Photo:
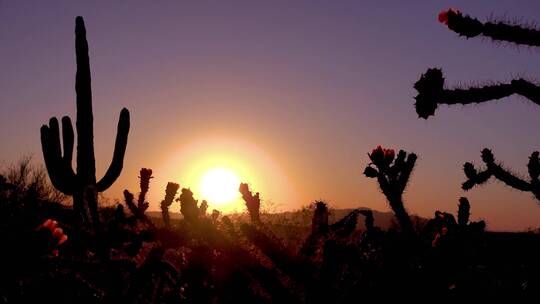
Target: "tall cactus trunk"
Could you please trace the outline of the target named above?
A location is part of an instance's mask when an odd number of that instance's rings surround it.
[[[76,125],[78,145],[77,146],[77,174],[83,185],[93,185],[96,183],[95,170],[94,144],[93,141],[93,116],[92,103],[91,80],[88,50],[88,44],[86,38],[86,31],[82,17],[77,17],[75,30],[76,40],[75,44],[77,69],[75,88],[76,92],[77,118]]]
[[[83,225],[91,222],[94,229],[98,230],[100,226],[98,206],[98,192],[103,192],[111,186],[121,173],[130,126],[128,109],[123,108],[120,114],[112,162],[104,176],[100,181],[96,183],[93,135],[93,124],[92,101],[90,68],[88,52],[88,46],[83,18],[77,16],[75,31],[76,38],[75,43],[77,68],[75,88],[76,92],[77,118],[76,122],[77,140],[77,163],[76,174],[72,167],[72,158],[74,142],[74,134],[71,119],[66,116],[62,118],[62,139],[64,146],[62,156],[58,120],[54,117],[50,119],[49,124],[41,126],[41,136],[42,148],[46,167],[51,181],[55,188],[67,195],[73,196],[73,208]]]
[[[410,236],[415,234],[414,229],[410,218],[408,213],[405,208],[401,196],[397,197],[389,198],[389,203],[399,223],[402,233]]]

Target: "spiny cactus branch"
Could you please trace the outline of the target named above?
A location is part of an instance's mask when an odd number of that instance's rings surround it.
[[[536,46],[540,46],[540,31],[536,29],[517,24],[509,24],[502,21],[496,22],[487,22],[483,23],[477,19],[467,15],[463,15],[459,10],[453,9],[448,9],[450,10],[442,11],[439,15],[439,21],[447,25],[449,29],[464,37],[469,38],[481,36],[489,38],[495,41],[501,41],[513,43],[519,45]]]
[[[540,87],[535,84],[523,79],[517,79],[505,84],[500,84],[488,85],[481,87],[473,87],[466,89],[444,89],[444,78],[441,69],[432,68],[427,70],[415,84],[414,87],[418,92],[415,105],[417,114],[421,118],[427,119],[430,116],[434,115],[435,111],[440,104],[452,105],[457,104],[465,104],[479,103],[501,99],[516,94],[520,95],[527,98],[540,106]]]
[[[492,176],[513,188],[521,191],[530,192],[540,201],[540,182],[538,178],[540,174],[540,165],[539,152],[535,151],[531,155],[527,166],[530,180],[528,181],[516,176],[502,167],[501,165],[496,163],[492,151],[486,148],[482,150],[482,159],[486,166],[485,170],[478,172],[472,163],[464,163],[464,172],[468,180],[461,185],[464,190],[469,190],[475,186],[485,183]]]
[[[151,169],[143,168],[140,170],[139,181],[140,191],[137,202],[138,206],[139,209],[144,207],[146,203],[146,195],[149,189],[150,181],[153,178]]]

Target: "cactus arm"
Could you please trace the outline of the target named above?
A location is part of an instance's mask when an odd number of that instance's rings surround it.
[[[450,13],[448,16],[448,28],[462,36],[469,38],[480,36],[491,38],[492,40],[510,42],[519,45],[540,46],[540,32],[536,29],[528,28],[518,25],[510,25],[503,22],[487,22],[483,23],[475,18],[459,13]]]
[[[481,103],[493,100],[498,100],[516,94],[520,95],[539,105],[540,105],[540,87],[535,84],[523,79],[517,79],[513,80],[509,83],[502,83],[477,87],[472,87],[465,89],[444,89],[444,78],[441,69],[432,68],[427,70],[415,84],[414,87],[418,93],[415,105],[416,111],[419,117],[426,119],[430,116],[434,115],[435,111],[440,104],[452,105],[457,104],[464,104]]]
[[[58,122],[56,118],[51,118],[50,121],[49,126],[45,125],[41,126],[41,141],[45,164],[52,184],[60,191],[67,195],[72,195],[74,191],[73,184],[73,177],[71,174],[71,166],[69,172],[62,161],[60,149],[59,132]]]
[[[98,182],[96,186],[98,192],[102,192],[109,188],[119,176],[122,170],[123,166],[123,161],[127,145],[129,129],[130,129],[130,117],[129,112],[125,107],[121,112],[117,130],[117,134],[116,138],[114,151],[113,158],[109,167],[102,179]]]
[[[531,192],[540,202],[540,183],[538,180],[538,176],[540,173],[540,163],[538,159],[539,152],[533,152],[530,157],[528,169],[531,180],[527,181],[516,176],[502,167],[502,166],[496,163],[492,152],[488,149],[484,149],[482,152],[482,159],[487,167],[485,170],[478,172],[471,163],[466,163],[464,166],[464,172],[468,180],[461,185],[464,190],[468,190],[477,185],[479,185],[487,181],[492,176],[509,186],[515,189],[526,192]]]
[[[416,154],[412,153],[410,153],[407,157],[407,159],[404,164],[401,173],[398,178],[398,182],[399,192],[402,193],[404,191],[409,179],[415,165],[416,160],[417,158]]]
[[[72,158],[73,154],[74,142],[74,133],[71,121],[67,115],[62,118],[62,137],[64,150],[63,153],[63,157],[64,165],[70,169],[71,169]]]
[[[501,99],[509,96],[517,92],[516,88],[511,84],[498,84],[494,85],[479,87],[473,87],[466,89],[448,89],[442,91],[440,99],[437,103],[450,105],[457,104],[467,104],[487,102],[488,101]]]
[[[501,167],[502,166],[492,163],[494,164],[488,164],[488,170],[492,171],[494,177],[503,182],[507,185],[512,187],[518,190],[525,191],[531,191],[530,183],[515,176]]]
[[[82,17],[77,17],[75,30],[76,38],[75,49],[76,47],[76,57],[77,67],[75,88],[77,97],[77,117],[76,126],[78,138],[77,151],[77,173],[82,184],[95,184],[95,161],[93,139],[93,123],[92,104],[91,81],[90,68],[88,52],[88,44],[86,38],[86,32],[83,19]]]

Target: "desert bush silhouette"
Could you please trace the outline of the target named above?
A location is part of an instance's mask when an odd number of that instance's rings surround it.
[[[50,119],[49,124],[41,126],[41,139],[43,155],[49,176],[53,185],[62,192],[73,197],[73,208],[79,215],[83,223],[87,223],[90,215],[94,228],[99,228],[98,198],[97,193],[102,192],[109,188],[119,176],[122,170],[124,154],[126,149],[130,125],[129,112],[126,108],[121,110],[112,162],[101,180],[96,181],[93,135],[93,125],[91,79],[88,51],[88,46],[83,18],[79,16],[76,20],[75,33],[75,43],[77,67],[75,90],[77,97],[77,119],[76,123],[77,137],[77,161],[76,174],[72,167],[72,158],[74,143],[74,134],[71,119],[67,116],[62,117],[62,128],[63,156],[61,151],[60,134],[58,120],[54,117]]]
[[[433,115],[439,104],[463,104],[480,103],[504,98],[514,94],[520,95],[540,105],[540,87],[522,78],[512,80],[508,83],[501,83],[477,87],[449,89],[444,88],[444,77],[441,69],[435,68],[429,68],[414,85],[417,92],[415,107],[419,117],[426,119]],[[450,9],[439,13],[439,21],[444,24],[451,30],[466,38],[470,38],[479,36],[489,38],[495,41],[512,43],[517,45],[540,46],[540,31],[517,24],[509,24],[503,21],[490,21],[483,23],[454,9]]]

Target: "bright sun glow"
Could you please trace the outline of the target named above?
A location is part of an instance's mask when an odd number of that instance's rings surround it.
[[[238,190],[240,182],[235,173],[228,169],[224,168],[213,168],[206,172],[201,179],[200,188],[202,198],[207,200],[211,203],[218,205],[228,203],[238,198],[239,194]]]

